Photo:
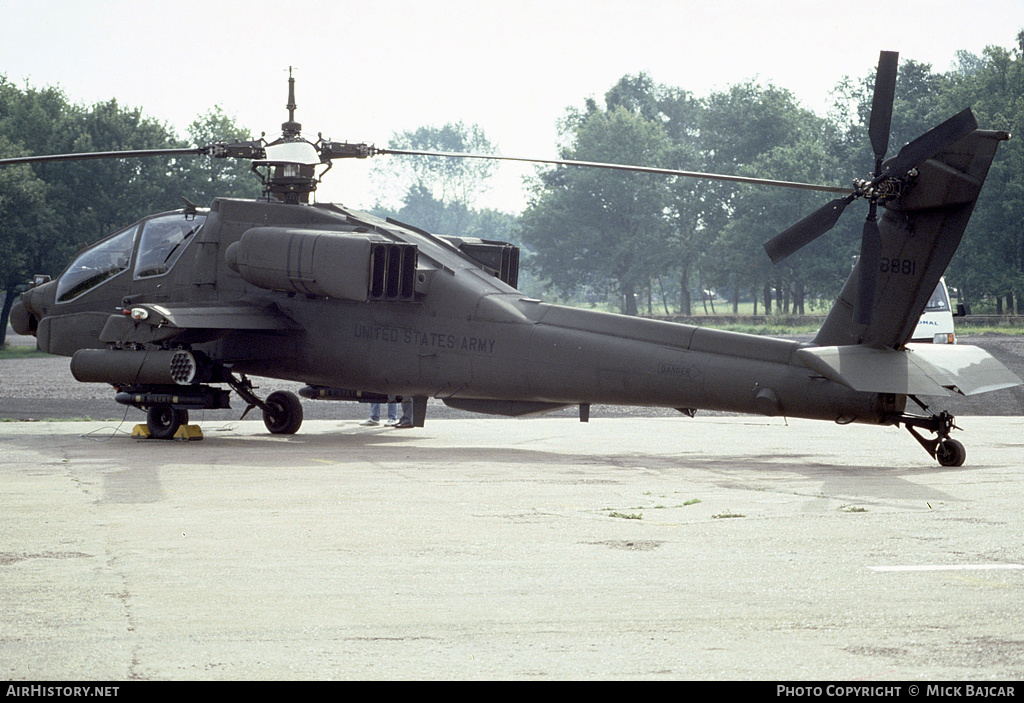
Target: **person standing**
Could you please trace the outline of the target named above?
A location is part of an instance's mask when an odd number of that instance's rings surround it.
[[[380,425],[381,403],[370,403],[370,415],[368,419],[360,424],[364,426],[375,426]],[[388,419],[387,426],[395,426],[398,424],[397,403],[393,402],[387,402],[387,413]]]
[[[393,427],[400,428],[409,428],[413,427],[413,403],[411,398],[403,398],[401,405],[402,405],[402,417],[397,422],[392,424]]]

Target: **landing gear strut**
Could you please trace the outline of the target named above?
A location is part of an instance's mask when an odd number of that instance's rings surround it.
[[[247,413],[254,408],[259,408],[263,413],[264,424],[272,434],[293,434],[297,432],[303,422],[303,412],[301,402],[296,394],[289,391],[276,391],[270,394],[265,401],[260,399],[254,394],[252,384],[244,374],[240,379],[234,378],[233,374],[229,374],[225,380],[228,384],[249,405],[242,415],[243,419]]]
[[[926,417],[907,415],[902,415],[896,418],[896,424],[903,424],[906,428],[929,454],[942,466],[953,467],[963,466],[966,458],[966,449],[962,443],[949,437],[951,430],[960,428],[955,425],[953,416],[946,411]],[[919,433],[917,427],[936,434],[934,438],[930,439],[923,436]],[[909,397],[925,411],[928,407],[911,394]]]
[[[203,384],[159,384],[117,385],[116,402],[146,410],[149,436],[161,439],[172,439],[182,426],[189,425],[189,410],[230,409],[230,391]],[[303,408],[297,395],[288,391],[276,391],[263,400],[255,395],[253,385],[244,374],[237,379],[227,368],[217,365],[207,375],[206,380],[211,383],[227,383],[248,405],[242,417],[255,407],[262,411],[264,423],[272,434],[293,434],[299,430],[303,420]]]

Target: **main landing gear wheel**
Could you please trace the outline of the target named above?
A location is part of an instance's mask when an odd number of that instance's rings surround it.
[[[243,419],[253,407],[262,409],[264,424],[272,434],[293,434],[297,432],[303,422],[303,411],[301,402],[297,395],[289,391],[276,391],[270,394],[265,401],[260,399],[255,395],[253,386],[246,376],[242,375],[240,379],[228,374],[225,380],[249,405],[242,415]]]
[[[186,425],[189,420],[188,410],[182,409],[176,409],[169,405],[160,404],[149,407],[147,411],[147,424],[151,437],[159,439],[171,439],[182,425]]]
[[[289,391],[275,391],[267,397],[263,411],[264,424],[272,434],[293,434],[297,432],[303,422],[303,411],[300,399],[293,393]]]

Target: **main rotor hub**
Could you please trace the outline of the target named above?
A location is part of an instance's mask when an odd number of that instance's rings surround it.
[[[253,158],[252,169],[264,184],[264,194],[290,204],[309,202],[309,194],[314,192],[324,173],[331,168],[333,158],[366,158],[376,153],[375,148],[364,143],[354,144],[326,141],[320,134],[317,143],[309,142],[301,137],[301,124],[294,119],[295,103],[295,81],[289,68],[288,120],[282,124],[282,134],[280,139],[268,144],[262,138],[256,142],[247,143],[248,149],[238,148],[226,148],[222,145],[217,145],[209,152],[215,156],[236,156],[240,158]],[[322,164],[327,166],[318,176],[315,167]]]
[[[315,166],[323,162],[318,147],[296,135],[290,137],[284,136],[279,140],[264,147],[264,158],[253,161],[252,168],[264,184],[266,193],[284,202],[294,204],[302,202],[308,202],[310,193],[314,191],[320,180],[315,171]],[[266,173],[262,172],[260,168],[266,168]]]

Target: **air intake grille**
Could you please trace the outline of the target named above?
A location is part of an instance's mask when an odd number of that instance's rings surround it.
[[[371,300],[412,300],[415,293],[415,275],[418,251],[416,245],[401,243],[374,243],[371,248],[369,296]]]
[[[519,263],[519,248],[503,242],[482,240],[478,241],[463,241],[458,245],[460,250],[501,280],[514,288],[518,286]]]

